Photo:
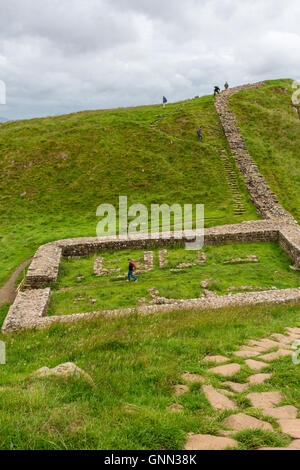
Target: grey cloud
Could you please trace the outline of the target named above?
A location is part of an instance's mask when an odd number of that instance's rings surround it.
[[[290,0],[285,4],[280,0],[187,0],[49,0],[40,1],[34,0],[0,0],[0,80],[5,80],[7,87],[7,106],[0,105],[0,115],[11,118],[40,116],[95,108],[125,106],[159,102],[163,93],[172,101],[211,92],[211,87],[218,83],[222,85],[226,78],[232,84],[262,79],[285,77],[300,78],[299,54],[300,36],[300,5],[298,0]]]

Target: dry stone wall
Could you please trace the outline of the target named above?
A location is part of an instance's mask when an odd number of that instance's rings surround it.
[[[26,279],[26,283],[27,287],[32,288],[39,288],[44,286],[48,284],[55,283],[57,280],[62,253],[61,247],[57,244],[53,243],[49,243],[40,247],[37,251],[31,263],[27,272]]]
[[[41,289],[27,290],[19,293],[16,298],[14,303],[10,308],[2,327],[2,332],[13,332],[18,330],[35,326],[47,313],[48,306],[50,299],[50,287],[45,289]]]
[[[101,311],[97,311],[90,313],[47,317],[41,318],[41,316],[35,315],[26,319],[13,327],[7,322],[2,329],[2,333],[7,333],[22,329],[33,328],[41,329],[49,326],[55,323],[69,323],[101,317],[111,318],[138,314],[143,315],[150,315],[158,313],[177,311],[181,309],[188,311],[198,309],[196,310],[216,309],[233,306],[256,305],[266,303],[272,303],[279,304],[291,302],[300,302],[300,288],[289,289],[274,291],[242,293],[238,294],[231,294],[223,296],[206,296],[199,299],[179,300],[175,303],[169,304],[142,306],[134,308]],[[26,292],[34,294],[36,290]]]
[[[295,222],[292,216],[280,205],[276,196],[271,190],[247,151],[246,145],[239,128],[234,114],[230,109],[228,105],[228,100],[232,95],[244,90],[253,88],[257,88],[264,85],[264,82],[257,82],[259,83],[245,85],[229,89],[218,95],[215,102],[215,106],[222,124],[223,129],[227,139],[234,158],[243,176],[252,201],[263,218],[268,219],[284,219],[288,222]]]

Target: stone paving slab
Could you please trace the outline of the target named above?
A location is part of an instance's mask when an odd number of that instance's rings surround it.
[[[249,399],[253,407],[256,408],[267,409],[272,408],[280,404],[280,403],[283,399],[284,398],[281,392],[280,392],[274,391],[276,392],[263,392],[251,393],[246,396],[247,399]]]
[[[244,346],[241,347],[241,350],[247,351],[251,351],[257,353],[258,353],[257,356],[260,353],[266,352],[267,349],[271,349],[269,348],[264,348],[257,346],[256,347],[244,345]]]
[[[224,356],[218,355],[214,356],[207,356],[202,360],[205,362],[209,362],[218,363],[220,364],[228,362],[230,359]]]
[[[293,352],[289,350],[283,350],[281,349],[276,352],[270,353],[262,356],[261,355],[259,359],[269,362],[273,361],[282,357],[285,357],[293,354]]]
[[[237,393],[241,393],[248,389],[249,385],[247,384],[243,384],[227,381],[228,382],[223,382],[222,386],[223,385],[229,386],[233,391]]]
[[[277,333],[270,335],[270,339],[274,339],[278,340],[278,342],[282,345],[288,345],[292,343],[293,341],[294,336],[288,336],[281,334],[275,334]]]
[[[223,420],[221,424],[226,427],[230,428],[236,431],[259,429],[267,431],[273,431],[273,428],[271,424],[248,415],[242,413],[238,413],[240,414],[235,414],[230,416]]]
[[[274,348],[278,348],[280,346],[278,342],[265,338],[264,339],[256,340],[251,340],[247,343],[252,346],[256,346],[264,348],[266,350]]]
[[[278,422],[282,432],[295,439],[300,439],[300,419],[282,419]]]
[[[182,379],[188,382],[199,383],[204,383],[205,381],[204,377],[201,376],[197,374],[192,374],[188,372],[184,372],[186,373],[182,374]]]
[[[287,405],[288,406],[277,407],[279,408],[274,408],[264,409],[263,414],[267,416],[272,417],[276,419],[296,419],[298,414],[298,410],[297,408],[293,406]]]
[[[255,374],[248,377],[248,380],[251,385],[257,385],[265,383],[265,381],[270,379],[271,378],[273,374],[269,373],[267,374]]]
[[[248,360],[245,361],[245,362],[250,369],[259,371],[269,366],[269,364],[263,362],[257,361],[250,359]]]
[[[173,387],[174,391],[174,395],[178,397],[188,392],[189,392],[189,387],[185,385],[178,384]]]
[[[289,450],[300,450],[300,439],[298,440],[293,440],[289,446],[288,447]]]
[[[217,392],[222,394],[228,397],[234,397],[235,395],[235,393],[231,391],[225,390],[227,389],[221,389],[220,388],[216,389]]]
[[[234,355],[241,358],[248,358],[255,357],[259,355],[259,352],[255,351],[245,350],[239,350],[241,351],[236,351],[235,350]]]
[[[189,434],[187,442],[184,448],[186,450],[225,450],[228,448],[236,448],[238,445],[238,441],[234,440],[227,437],[221,437],[209,435],[197,434]]]
[[[289,328],[286,328],[287,331],[292,334],[300,335],[300,328],[295,327],[293,328],[287,327]]]
[[[211,372],[215,374],[221,375],[225,377],[231,377],[233,376],[240,371],[241,367],[239,364],[231,363],[231,364],[220,366],[209,369],[209,372]]]
[[[224,395],[220,393],[211,386],[205,386],[205,385],[201,387],[203,391],[205,395],[205,396],[213,408],[218,411],[230,410],[234,410],[237,409],[235,402]]]

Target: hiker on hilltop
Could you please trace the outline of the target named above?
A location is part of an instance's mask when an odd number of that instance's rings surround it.
[[[228,90],[229,86],[228,82],[226,81],[224,86],[225,90]]]
[[[167,101],[167,99],[164,95],[163,98],[163,109],[167,108],[166,107]]]
[[[199,129],[198,128],[197,133],[199,140],[203,141],[203,138],[202,129],[200,126]]]
[[[219,87],[217,86],[215,86],[214,89],[214,96],[217,96],[215,95],[220,94],[220,90],[221,91]]]
[[[128,259],[129,264],[128,273],[128,282],[130,282],[131,276],[135,281],[135,282],[139,280],[133,275],[133,271],[136,270],[136,266],[132,260],[130,259]]]

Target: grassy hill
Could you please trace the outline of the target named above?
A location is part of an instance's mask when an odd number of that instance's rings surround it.
[[[266,305],[205,311],[182,311],[146,316],[131,315],[127,317],[95,318],[72,324],[56,324],[42,331],[26,331],[0,337],[6,343],[7,363],[0,366],[0,449],[182,449],[189,432],[217,435],[222,427],[221,422],[230,412],[217,412],[209,405],[199,383],[193,383],[185,395],[174,397],[174,385],[185,383],[181,374],[186,371],[202,375],[207,383],[217,388],[224,387],[226,379],[209,372],[211,365],[202,360],[207,355],[224,354],[242,366],[233,380],[245,384],[251,371],[243,359],[232,355],[247,340],[285,331],[285,327],[300,326],[300,306],[290,305]],[[165,113],[160,106],[85,112],[64,116],[6,123],[0,127],[0,286],[21,261],[32,255],[40,244],[65,237],[95,235],[97,206],[104,202],[117,203],[118,195],[128,195],[130,203],[205,203],[206,226],[237,222],[258,218],[228,150],[211,96],[168,105]],[[198,295],[202,278],[213,278],[209,287],[222,295],[233,284],[286,287],[298,285],[299,274],[289,270],[289,260],[276,244],[260,244],[206,247],[207,264],[179,274],[167,272],[161,275],[156,264],[151,276],[141,275],[141,283],[120,286],[110,278],[96,279],[92,273],[93,257],[63,260],[57,285],[53,289],[49,314],[81,312],[91,309],[89,296],[93,296],[100,306],[134,304],[154,282],[160,285],[162,295],[188,297]],[[264,88],[244,92],[232,98],[231,103],[252,156],[283,205],[299,218],[299,167],[297,158],[299,146],[299,120],[291,106],[291,81],[268,82]],[[283,357],[268,366],[264,372],[274,374],[264,385],[250,385],[250,392],[281,391],[283,395],[282,405],[299,406],[300,381],[299,368],[289,357]],[[272,423],[274,431],[248,430],[236,434],[240,449],[286,446],[291,440],[281,433],[277,422],[253,408],[244,392],[234,396],[240,410]],[[42,366],[53,367],[66,362],[74,362],[93,378],[94,387],[78,378],[63,379],[57,377],[37,378],[31,375]],[[246,209],[244,216],[235,216],[233,196],[226,181],[224,164],[220,154],[224,148],[232,165]],[[250,265],[224,265],[224,261],[251,253],[258,255],[261,263]],[[175,247],[169,254],[171,266],[196,255]],[[198,142],[194,132],[200,124],[204,128],[204,143]],[[174,404],[184,405],[181,413],[172,413],[166,408]],[[0,310],[0,326],[6,316],[9,305],[1,305]],[[74,297],[84,293],[83,303],[74,304]],[[104,254],[106,262],[117,256],[112,252]]]
[[[228,151],[228,146],[214,107],[213,97],[209,96],[168,105],[165,112],[160,105],[102,111],[89,111],[63,116],[6,123],[0,127],[0,285],[21,262],[31,256],[40,244],[57,239],[75,236],[96,236],[96,209],[100,203],[118,203],[118,195],[128,195],[129,204],[140,202],[149,205],[153,203],[205,203],[206,226],[228,223],[234,223],[257,217],[244,186]],[[220,156],[222,148],[226,150],[236,176],[246,211],[242,217],[235,217],[233,195],[226,181],[224,164]],[[198,142],[196,131],[201,123],[204,134],[204,143]]]

